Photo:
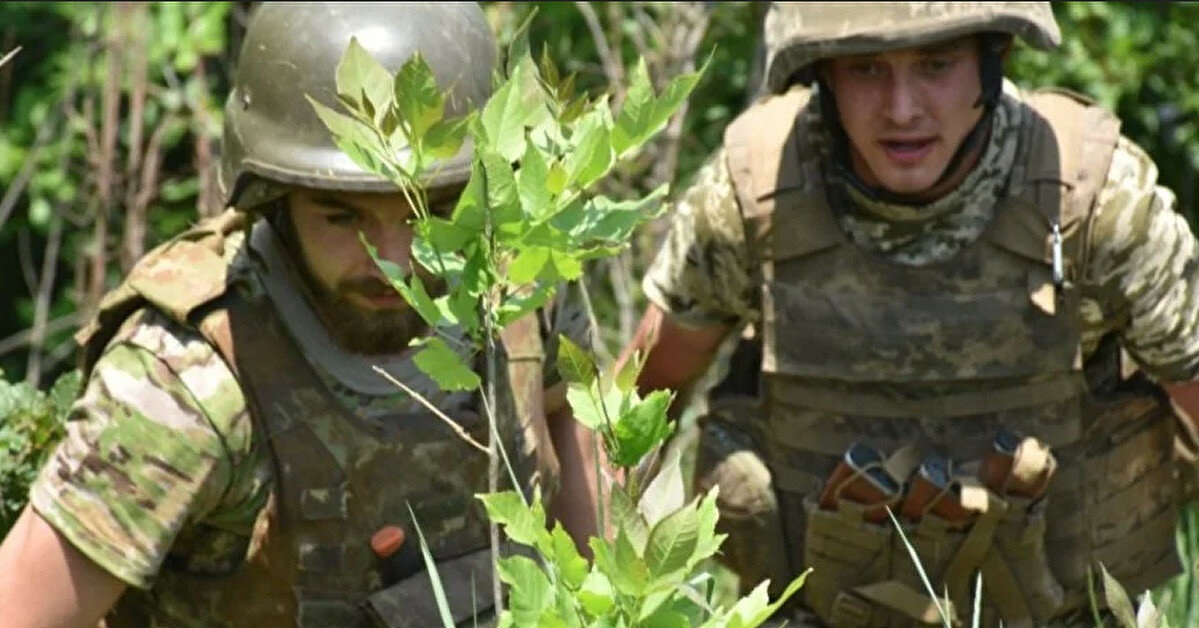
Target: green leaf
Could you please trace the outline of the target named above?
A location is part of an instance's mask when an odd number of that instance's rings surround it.
[[[649,526],[630,497],[622,486],[614,484],[610,489],[611,515],[612,521],[616,528],[625,532],[633,546],[639,553],[643,552],[649,539]]]
[[[634,402],[635,393],[624,393],[598,378],[586,387],[581,384],[568,384],[567,399],[577,420],[590,428],[607,434],[609,425],[615,422]]]
[[[414,356],[413,361],[420,370],[431,378],[444,390],[453,390],[470,391],[478,389],[481,383],[479,376],[466,366],[462,358],[447,346],[441,338],[433,337],[425,342],[423,348]]]
[[[593,570],[587,576],[583,582],[576,596],[585,611],[593,616],[600,616],[605,614],[614,607],[615,603],[613,590],[609,580],[601,571]]]
[[[553,590],[547,577],[537,564],[527,557],[518,555],[500,559],[497,566],[500,579],[510,585],[508,606],[516,626],[537,626],[542,615],[553,604]]]
[[[573,540],[566,532],[559,521],[557,521],[551,534],[551,549],[550,556],[557,567],[562,578],[567,587],[573,590],[579,589],[587,576],[589,566],[587,562],[580,554]]]
[[[639,374],[644,364],[644,361],[639,350],[627,359],[625,363],[618,372],[615,379],[615,383],[618,389],[625,392],[631,391],[635,388]]]
[[[667,607],[661,608],[656,612],[640,621],[637,625],[642,628],[689,628],[688,617],[677,611],[672,608]]]
[[[659,578],[683,569],[690,563],[698,544],[698,521],[695,504],[693,503],[670,514],[655,525],[650,532],[645,551],[645,560],[653,576]]]
[[[387,175],[394,170],[383,163],[378,156],[383,153],[382,147],[366,126],[353,118],[337,112],[306,95],[305,96],[323,123],[330,131],[335,144],[356,164],[371,172]]]
[[[595,363],[589,355],[564,334],[560,334],[557,359],[557,367],[560,375],[568,384],[578,384],[585,387],[591,385],[596,379],[598,375],[598,369]]]
[[[361,113],[366,113],[368,105],[372,110],[372,118],[378,120],[391,103],[392,95],[392,77],[390,72],[385,68],[361,45],[356,37],[352,38],[336,69],[336,87],[338,95],[345,101],[356,103]]]
[[[459,151],[464,143],[471,117],[436,121],[425,133],[423,141],[423,147],[427,155],[435,159],[447,160],[453,158]]]
[[[556,285],[539,285],[532,292],[523,292],[519,294],[506,296],[499,309],[499,326],[504,327],[528,313],[545,305],[556,290]]]
[[[618,530],[615,545],[610,545],[603,539],[592,537],[589,541],[595,560],[595,565],[606,577],[616,591],[625,595],[642,595],[649,581],[649,571],[644,561],[636,553],[624,532]]]
[[[542,217],[551,209],[552,193],[547,185],[547,181],[549,169],[545,158],[540,149],[530,140],[526,145],[526,149],[517,174],[519,198],[525,215],[536,219]]]
[[[613,463],[627,467],[636,466],[644,455],[671,433],[672,428],[666,416],[666,411],[673,397],[673,393],[665,390],[658,390],[651,393],[647,398],[621,414],[613,426],[613,433],[616,443],[616,451],[609,452]]]
[[[641,57],[630,76],[629,82],[620,112],[616,117],[612,133],[612,146],[617,155],[621,155],[647,134],[652,121],[654,95],[645,59]]]
[[[390,285],[413,307],[426,323],[432,326],[438,326],[442,321],[440,311],[437,306],[427,292],[423,283],[418,275],[413,272],[410,276],[410,285],[405,283],[403,271],[395,263],[379,258],[376,247],[370,244],[363,232],[359,232],[359,237],[372,259],[385,275]]]
[[[717,499],[718,495],[718,486],[713,486],[701,500],[697,508],[697,547],[694,560],[690,567],[694,567],[696,563],[715,555],[727,534],[716,534],[716,526],[718,519]]]
[[[643,58],[634,70],[626,98],[615,121],[612,136],[612,143],[618,157],[623,157],[637,150],[656,133],[678,109],[690,94],[707,67],[708,62],[698,71],[675,76],[665,87],[660,97],[655,99],[645,63]]]
[[[549,167],[545,181],[545,187],[550,194],[555,196],[561,194],[565,188],[568,176],[564,167],[560,163],[556,162]]]
[[[1119,623],[1122,628],[1137,628],[1136,615],[1131,600],[1119,581],[1112,576],[1103,564],[1099,563],[1103,581],[1103,591],[1106,604]]]
[[[509,266],[507,276],[509,281],[516,285],[522,285],[533,281],[541,272],[550,259],[550,250],[543,247],[531,247],[522,250]]]
[[[568,232],[579,246],[605,245],[610,244],[624,246],[630,238],[637,226],[655,218],[661,214],[664,208],[660,201],[668,192],[668,186],[661,185],[645,197],[627,201],[615,201],[603,196],[594,197],[583,203],[572,204],[549,221],[557,229]]]
[[[551,260],[553,268],[556,270],[558,278],[568,281],[573,281],[579,278],[582,274],[582,265],[580,261],[569,253],[555,250],[551,252]]]
[[[458,252],[465,248],[468,242],[478,233],[471,229],[436,216],[432,216],[426,220],[421,221],[421,228],[424,237],[433,248],[440,252]]]
[[[512,222],[517,222],[523,219],[520,207],[520,198],[515,174],[509,161],[494,151],[476,148],[476,152],[480,157],[485,175],[487,205],[485,210],[490,212],[493,223],[497,225]]]
[[[681,465],[681,456],[682,448],[672,447],[667,449],[667,458],[656,475],[642,493],[638,501],[638,510],[650,525],[656,524],[670,513],[684,507],[685,496],[687,491]]]
[[[613,155],[606,118],[608,111],[605,104],[601,103],[595,110],[580,119],[571,140],[572,146],[571,152],[567,155],[564,166],[569,180],[582,187],[587,187],[607,173],[613,163]]]
[[[525,54],[517,61],[509,78],[493,94],[483,109],[480,120],[486,143],[509,162],[513,162],[520,158],[525,146],[525,128],[540,124],[549,114],[545,104],[545,94],[533,75],[537,71],[529,57]]]
[[[436,81],[433,71],[418,50],[401,67],[395,77],[394,84],[389,84],[389,88],[394,92],[394,99],[401,118],[407,128],[409,142],[414,144],[422,142],[427,131],[443,117],[445,98]]]
[[[519,494],[514,491],[505,491],[497,493],[482,494],[475,496],[481,500],[488,514],[489,519],[498,525],[504,526],[506,535],[513,541],[524,545],[548,547],[550,543],[550,534],[546,529],[546,517],[543,506],[538,502],[534,502],[531,506],[526,504]]]

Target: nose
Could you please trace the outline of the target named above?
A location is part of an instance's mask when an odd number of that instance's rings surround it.
[[[895,72],[892,76],[888,91],[887,113],[892,122],[897,126],[905,126],[916,120],[921,113],[916,83],[906,72]]]
[[[410,261],[412,238],[411,231],[405,225],[385,224],[374,227],[369,238],[370,243],[376,247],[379,258],[396,264],[405,272],[411,271]]]

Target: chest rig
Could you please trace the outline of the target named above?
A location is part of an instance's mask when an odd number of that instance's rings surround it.
[[[85,371],[94,363],[116,324],[147,302],[201,333],[218,351],[239,379],[255,424],[258,446],[268,448],[275,482],[269,502],[258,517],[252,537],[233,544],[222,561],[168,560],[150,592],[127,592],[109,618],[109,626],[203,625],[332,627],[369,625],[368,598],[383,586],[379,563],[370,548],[371,535],[385,525],[401,525],[415,544],[414,514],[437,562],[448,561],[447,596],[470,607],[472,594],[483,608],[490,598],[490,559],[474,560],[488,548],[487,518],[474,494],[488,491],[488,460],[430,412],[416,412],[364,419],[345,407],[326,387],[293,342],[267,298],[243,298],[223,256],[230,235],[244,227],[241,216],[232,212],[182,235],[145,258],[122,286],[106,299],[95,322],[80,333]],[[557,470],[541,413],[541,340],[535,317],[530,316],[505,329],[498,389],[497,430],[521,480],[552,490]],[[418,626],[438,617],[427,585],[397,610],[395,596],[374,612],[400,611],[387,625]],[[478,442],[487,442],[487,418],[472,410],[450,411],[451,418]]]
[[[1172,449],[1174,421],[1161,392],[1141,378],[1121,378],[1117,345],[1110,339],[1084,367],[1079,344],[1079,280],[1085,270],[1089,222],[1119,134],[1119,121],[1102,110],[1057,91],[1028,95],[1015,169],[983,235],[948,262],[915,267],[891,263],[851,243],[837,223],[832,205],[849,201],[830,187],[802,118],[811,92],[799,88],[753,107],[727,128],[724,142],[750,248],[760,275],[762,423],[756,430],[776,488],[794,573],[832,553],[852,563],[847,569],[816,569],[805,587],[805,602],[832,625],[871,626],[919,625],[928,617],[899,588],[922,590],[898,541],[885,531],[815,520],[812,500],[851,444],[862,441],[887,452],[911,446],[967,462],[984,457],[998,428],[1037,437],[1051,448],[1061,467],[1043,500],[1024,517],[1039,519],[1019,534],[1042,537],[1049,574],[1008,574],[990,584],[1018,589],[1022,579],[1056,581],[1047,593],[1027,593],[991,614],[1009,625],[1035,625],[1085,603],[1087,570],[1098,560],[1133,592],[1161,582],[1179,571],[1173,532],[1177,517]],[[994,552],[976,547],[976,561],[964,569],[961,556],[943,556],[941,573],[951,591],[963,584],[947,580],[981,568]],[[935,540],[932,555],[949,546]]]

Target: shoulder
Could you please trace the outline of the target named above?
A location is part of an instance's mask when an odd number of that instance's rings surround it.
[[[232,370],[214,347],[197,332],[180,324],[161,311],[148,307],[138,311],[119,328],[93,369],[91,379],[99,381],[110,394],[119,396],[123,402],[141,405],[168,395],[175,403],[147,408],[142,414],[149,420],[165,420],[171,413],[167,408],[175,408],[204,421],[198,428],[211,431],[227,444],[231,455],[250,450],[253,432],[244,393]]]

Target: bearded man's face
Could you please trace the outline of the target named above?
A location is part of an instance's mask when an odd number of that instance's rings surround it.
[[[424,332],[428,326],[390,285],[359,239],[359,232],[376,248],[380,259],[393,263],[407,274],[415,267],[430,291],[436,293],[440,284],[410,258],[414,232],[411,223],[413,210],[402,193],[359,193],[296,189],[288,195],[290,229],[301,275],[319,316],[332,337],[346,350],[368,356],[401,352],[413,337]],[[456,190],[430,191],[430,207],[439,208],[453,202]]]

